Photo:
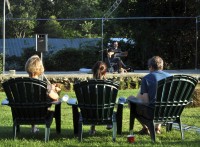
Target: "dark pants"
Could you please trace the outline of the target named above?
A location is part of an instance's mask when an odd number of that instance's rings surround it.
[[[112,63],[116,63],[117,64],[117,68],[119,68],[116,70],[120,70],[122,68],[126,68],[126,66],[123,62],[119,57],[112,57],[114,58],[110,58],[110,62]]]
[[[144,105],[136,104],[136,111],[137,115],[141,116],[148,119],[153,119],[154,114],[154,110],[153,109],[148,107]]]

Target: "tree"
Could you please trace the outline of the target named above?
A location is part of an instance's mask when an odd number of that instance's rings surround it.
[[[91,32],[92,33],[91,31],[93,26],[94,25],[92,21],[87,21],[89,22],[85,21],[84,22],[83,24],[80,24],[82,28],[82,30],[85,34],[85,36],[91,38],[92,36]]]
[[[41,33],[48,34],[48,37],[53,38],[63,38],[64,34],[63,30],[60,24],[56,19],[56,16],[52,16],[51,15],[50,20],[46,21],[46,22],[43,26],[43,32]]]
[[[194,68],[195,50],[195,18],[187,19],[161,19],[144,19],[122,20],[116,20],[107,22],[105,30],[109,30],[105,33],[109,36],[125,36],[129,38],[133,38],[135,41],[135,45],[134,49],[130,50],[129,52],[131,63],[141,69],[146,69],[146,62],[148,58],[154,55],[159,55],[165,59],[166,63],[166,67],[170,69]],[[195,17],[199,15],[200,8],[199,10],[200,1],[195,1],[178,0],[174,1],[166,0],[159,1],[155,0],[142,0],[138,1],[128,0],[127,1],[123,1],[118,9],[113,13],[113,17],[121,17],[119,16],[128,17],[178,17],[191,16]],[[200,53],[197,54],[200,55]]]
[[[27,20],[20,20],[12,19],[6,21],[6,37],[10,38],[17,37],[30,37],[34,34],[44,33],[48,33],[50,37],[68,38],[81,37],[101,37],[102,25],[101,19],[96,21],[86,20],[86,18],[102,18],[116,0],[104,1],[106,0],[44,0],[40,1],[26,0],[10,0],[11,6],[11,11],[13,14],[13,18],[27,18]],[[150,56],[159,55],[163,57],[166,62],[166,68],[194,68],[195,50],[195,40],[196,34],[195,29],[195,18],[191,19],[167,19],[132,19],[112,20],[104,21],[103,30],[104,38],[110,38],[114,37],[129,38],[133,39],[135,43],[134,47],[126,46],[129,51],[128,62],[141,69],[146,69],[146,62]],[[113,18],[122,17],[181,17],[195,17],[199,15],[200,9],[200,1],[176,0],[123,0],[118,7],[109,17]],[[39,18],[44,19],[34,21],[33,18]],[[48,21],[45,19],[54,17],[54,18]],[[70,18],[70,20],[61,20],[63,18],[65,19]],[[197,54],[200,56],[200,50]],[[62,21],[55,20],[57,18]]]
[[[29,37],[33,35],[34,30],[36,22],[35,20],[30,20],[36,18],[37,11],[37,7],[34,7],[33,2],[29,0],[22,0],[18,1],[10,1],[11,5],[11,13],[13,14],[13,18],[25,18],[25,20],[15,20],[11,19],[6,21],[6,37],[11,37],[20,38]]]

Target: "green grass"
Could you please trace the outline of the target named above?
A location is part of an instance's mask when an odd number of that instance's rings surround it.
[[[93,136],[88,135],[88,131],[90,126],[85,126],[84,124],[83,131],[83,142],[80,143],[77,138],[73,134],[73,129],[72,114],[71,107],[64,103],[62,105],[61,128],[62,126],[61,134],[56,134],[55,128],[55,124],[53,121],[51,128],[50,141],[47,143],[44,142],[44,125],[38,126],[41,131],[37,134],[32,134],[30,131],[30,125],[25,126],[21,126],[21,133],[17,134],[17,138],[15,141],[11,138],[13,137],[12,130],[12,118],[10,108],[7,106],[0,106],[0,113],[1,111],[0,120],[0,146],[38,146],[36,147],[44,146],[48,147],[53,146],[55,147],[60,146],[86,146],[84,147],[93,146],[133,146],[132,144],[127,143],[126,137],[129,133],[128,128],[129,130],[129,110],[126,104],[123,113],[123,131],[122,135],[117,135],[117,139],[116,142],[112,142],[112,130],[106,130],[106,126],[96,126],[96,134]],[[199,146],[200,142],[200,134],[193,131],[184,131],[185,138],[182,142],[181,137],[180,131],[174,129],[170,132],[166,132],[164,127],[162,127],[162,134],[156,136],[156,142],[154,145],[151,141],[150,136],[141,136],[136,133],[141,129],[141,125],[136,120],[135,131],[135,141],[134,146],[192,146]],[[182,120],[183,124],[194,125],[200,128],[200,120],[199,122],[200,114],[200,108],[186,108],[182,115]],[[117,97],[126,97],[130,95],[135,95],[137,92],[137,90],[120,90]],[[2,92],[0,92],[0,98],[1,102],[5,97],[5,94]],[[74,92],[68,92],[69,97],[75,97]]]

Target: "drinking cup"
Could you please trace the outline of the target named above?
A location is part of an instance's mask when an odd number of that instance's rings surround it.
[[[135,136],[133,135],[128,135],[127,137],[127,141],[130,143],[134,143],[135,141]]]

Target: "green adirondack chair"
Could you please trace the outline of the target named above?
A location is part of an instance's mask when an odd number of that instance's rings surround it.
[[[179,125],[180,130],[182,139],[184,139],[184,135],[180,118],[183,110],[185,106],[192,102],[191,96],[198,82],[198,80],[197,79],[187,75],[176,75],[164,79],[159,81],[158,80],[157,87],[155,107],[152,108],[148,107],[154,111],[154,115],[151,120],[138,115],[136,111],[136,105],[144,105],[139,102],[139,103],[134,100],[127,100],[130,101],[130,134],[133,134],[133,130],[134,122],[135,118],[136,118],[141,122],[147,126],[148,126],[150,133],[151,138],[154,143],[156,138],[155,131],[155,124],[161,124],[166,125],[166,131],[171,131],[173,122],[174,123],[178,123]]]
[[[37,79],[25,77],[23,78],[19,77],[21,78],[12,78],[4,82],[2,85],[7,97],[8,101],[9,101],[8,106],[12,107],[11,108],[13,120],[13,136],[14,140],[16,137],[16,133],[21,131],[20,130],[19,126],[22,125],[38,125],[42,124],[46,125],[45,132],[45,142],[49,140],[50,131],[50,127],[54,116],[56,120],[56,127],[57,133],[60,133],[61,129],[60,122],[60,102],[56,103],[55,109],[55,113],[54,111],[49,111],[48,109],[51,104],[52,104],[47,96],[46,91],[47,93],[47,83],[43,81]]]
[[[74,128],[74,134],[77,135],[78,133],[79,141],[82,141],[83,127],[83,125],[92,125],[90,124],[99,125],[113,125],[113,134],[112,138],[114,142],[116,139],[116,131],[118,135],[122,133],[122,120],[123,102],[118,104],[117,111],[117,112],[114,111],[114,107],[117,106],[116,101],[118,90],[119,85],[108,80],[89,80],[87,81],[79,82],[74,85],[74,89],[76,94],[77,100],[78,101],[72,104],[68,100],[68,104],[72,105],[73,116]]]

